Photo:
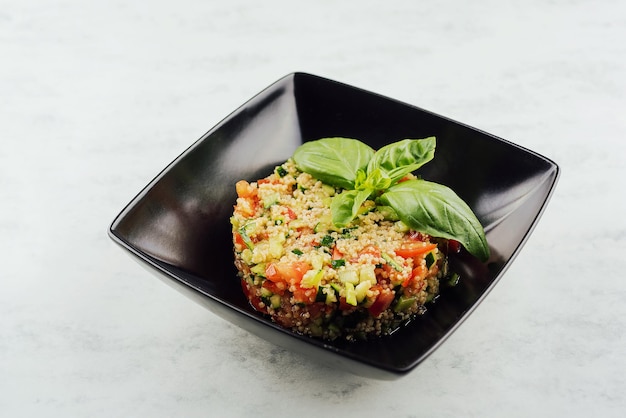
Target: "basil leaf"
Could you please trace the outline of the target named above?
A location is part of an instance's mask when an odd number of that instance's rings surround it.
[[[372,148],[360,141],[354,139],[339,137],[321,139],[304,143],[296,150],[293,156],[296,165],[300,170],[309,174],[324,183],[346,189],[354,189],[357,170],[365,170],[374,153]]]
[[[371,159],[368,164],[367,173],[371,173],[377,168],[381,169],[391,180],[394,183],[406,175],[416,170],[426,163],[433,159],[436,145],[436,139],[434,136],[422,139],[406,139],[386,145],[378,150]]]
[[[368,174],[364,181],[360,185],[358,179],[355,185],[355,189],[362,189],[383,190],[387,189],[391,184],[391,180],[383,171],[376,167],[372,172]]]
[[[355,218],[359,209],[373,191],[374,190],[369,189],[367,190],[347,190],[337,195],[333,196],[330,207],[332,216],[332,220],[335,226],[340,227],[345,227]]]
[[[482,226],[468,205],[449,188],[443,185],[423,180],[410,180],[392,186],[383,194],[378,199],[382,204],[390,206],[395,210],[400,220],[411,228],[428,234],[435,237],[457,240],[473,255],[485,262],[489,257],[489,249]]]

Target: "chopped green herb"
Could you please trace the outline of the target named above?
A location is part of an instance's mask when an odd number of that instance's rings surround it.
[[[303,254],[303,252],[301,250],[297,249],[293,249],[292,252],[293,253],[299,256]]]
[[[287,170],[285,170],[282,166],[278,166],[276,169],[276,172],[279,177],[283,177],[287,174],[288,174]]]
[[[335,259],[337,260],[332,260],[331,263],[332,268],[337,269],[338,267],[345,266],[345,262],[346,263],[344,259]]]
[[[330,235],[325,235],[322,239],[320,245],[326,247],[330,247],[334,242],[334,238]]]

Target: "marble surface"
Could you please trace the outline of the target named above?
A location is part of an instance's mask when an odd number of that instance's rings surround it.
[[[608,0],[387,2],[361,1],[331,2],[254,1],[28,1],[0,1],[0,355],[0,417],[213,416],[352,416],[433,417],[620,416],[626,408],[626,204],[624,180],[626,176],[626,2]],[[249,334],[183,297],[145,271],[107,237],[108,225],[127,202],[168,163],[217,122],[270,83],[293,71],[304,71],[342,81],[440,113],[528,147],[556,161],[562,169],[561,179],[542,219],[512,267],[472,316],[428,359],[405,378],[394,382],[371,380],[325,367]]]

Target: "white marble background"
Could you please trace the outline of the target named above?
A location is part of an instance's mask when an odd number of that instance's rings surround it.
[[[626,197],[626,46],[626,4],[622,1],[386,1],[277,1],[107,1],[65,0],[39,1],[1,0],[0,15],[0,417],[117,417],[276,416],[423,416],[436,417],[618,416],[626,410]],[[464,325],[426,361],[405,378],[395,382],[378,382],[322,367],[299,354],[286,351],[245,332],[191,302],[143,270],[107,237],[106,230],[116,214],[154,175],[208,129],[265,86],[292,71],[306,71],[378,92],[432,110],[511,140],[555,160],[563,168],[560,183],[537,229],[502,281]]]

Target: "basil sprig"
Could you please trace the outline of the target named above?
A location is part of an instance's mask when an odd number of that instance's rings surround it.
[[[298,168],[325,183],[345,190],[331,199],[332,222],[339,227],[346,227],[357,215],[359,209],[366,200],[372,198],[380,208],[394,215],[411,228],[434,236],[458,241],[472,254],[484,262],[489,258],[489,249],[482,226],[469,206],[449,188],[443,185],[419,179],[398,182],[404,177],[433,159],[436,145],[435,137],[420,139],[405,139],[388,145],[376,151],[367,145],[355,139],[334,137],[304,143],[295,151],[293,158]]]

